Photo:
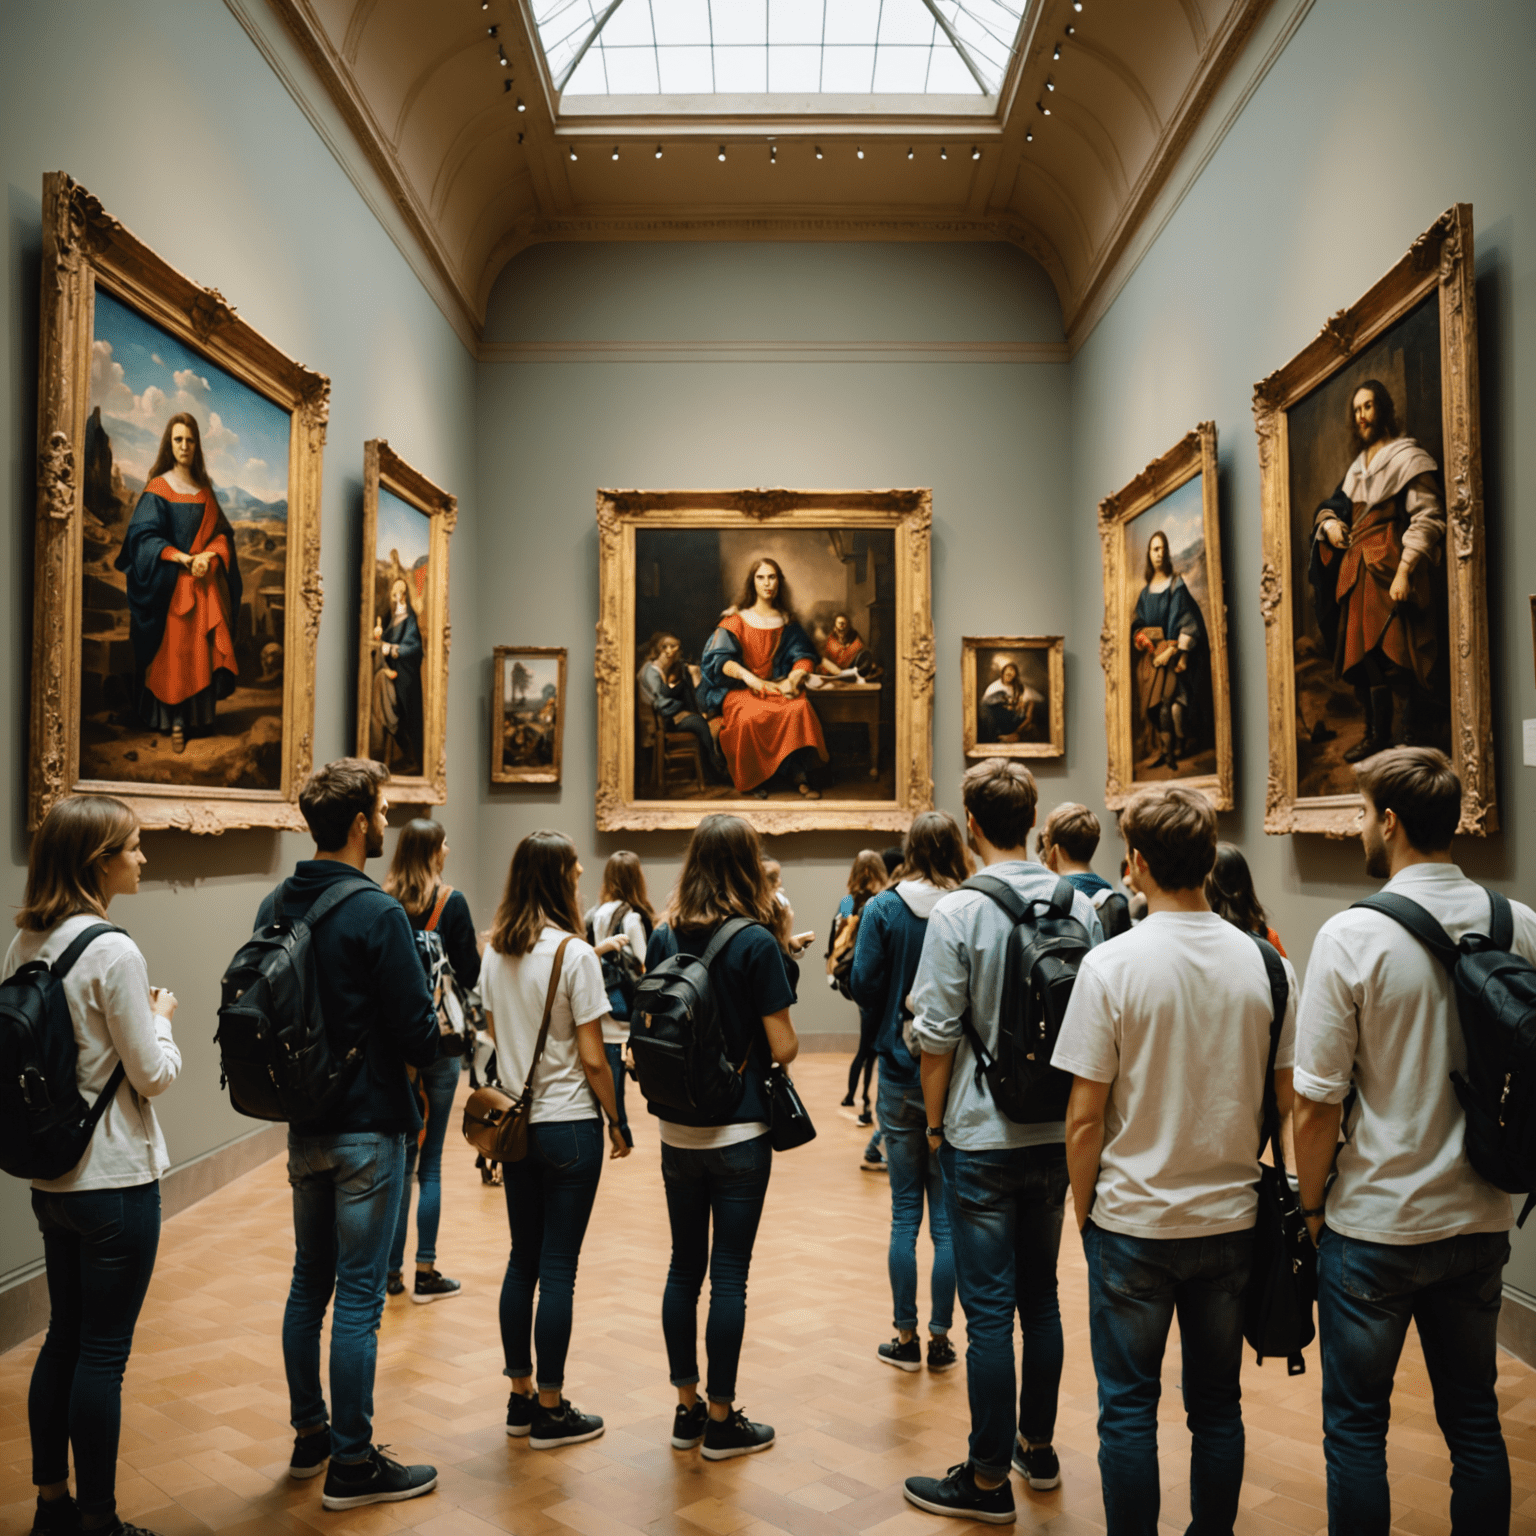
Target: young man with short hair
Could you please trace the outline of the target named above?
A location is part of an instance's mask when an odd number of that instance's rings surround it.
[[[907,1500],[933,1513],[992,1523],[1010,1523],[1017,1517],[1008,1469],[1015,1468],[1038,1490],[1058,1486],[1060,1466],[1051,1445],[1064,1351],[1055,1273],[1067,1183],[1062,1121],[1019,1124],[1002,1115],[978,1069],[966,1024],[993,1056],[998,1044],[1006,956],[1013,923],[1000,905],[982,891],[963,887],[941,897],[932,910],[910,1001],[932,1152],[940,1157],[959,1293],[967,1321],[967,1382],[972,1426],[967,1460],[943,1478],[911,1477],[904,1484]],[[1004,880],[1026,901],[1049,903],[1058,879],[1026,856],[1037,803],[1036,783],[1023,763],[993,758],[972,767],[961,780],[968,836],[988,875]],[[1095,944],[1102,938],[1099,922],[1086,896],[1074,891],[1071,912]],[[1014,1313],[1023,1324],[1022,1388],[1015,1399]]]
[[[365,861],[383,853],[389,771],[381,764],[363,759],[340,759],[313,772],[300,791],[300,808],[315,839],[316,851],[261,903],[258,930],[278,917],[301,918],[335,883],[349,881],[363,886],[322,916],[311,939],[321,1008],[333,1061],[360,1052],[336,1100],[321,1118],[289,1127],[289,1177],[293,1192],[296,1256],[281,1338],[296,1440],[289,1475],[310,1478],[329,1465],[322,1495],[325,1508],[336,1509],[415,1498],[436,1488],[436,1468],[400,1465],[371,1443],[377,1333],[384,1301],[388,1253],[404,1177],[405,1140],[422,1126],[405,1067],[429,1067],[438,1055],[438,1022],[408,920],[401,905],[363,874]],[[335,1292],[330,1357],[332,1412],[328,1413],[320,1374],[320,1340],[325,1311]]]
[[[1100,840],[1101,830],[1099,820],[1087,806],[1076,802],[1063,802],[1052,811],[1038,836],[1040,860],[1048,869],[1067,880],[1087,896],[1098,914],[1106,940],[1126,931],[1131,925],[1128,900],[1092,869],[1091,862]]]
[[[1497,1324],[1512,1215],[1510,1197],[1480,1178],[1464,1154],[1465,1117],[1451,1075],[1466,1071],[1467,1055],[1453,983],[1447,969],[1396,919],[1369,909],[1348,909],[1325,922],[1313,944],[1300,1012],[1295,1069],[1295,1152],[1303,1211],[1319,1248],[1319,1321],[1330,1532],[1385,1536],[1391,1520],[1385,1449],[1393,1378],[1411,1319],[1418,1329],[1439,1423],[1452,1459],[1451,1525],[1457,1533],[1508,1531],[1512,1488],[1495,1393]],[[1461,811],[1461,785],[1445,755],[1428,748],[1398,748],[1371,757],[1355,769],[1364,802],[1362,833],[1367,872],[1429,913],[1453,940],[1491,929],[1491,899],[1451,859],[1451,842]],[[1513,952],[1536,963],[1536,913],[1512,901]],[[1352,1089],[1358,1096],[1339,1146],[1342,1107]]]
[[[1154,1536],[1160,1501],[1156,1419],[1164,1352],[1175,1313],[1181,1336],[1183,1401],[1193,1439],[1190,1474],[1191,1531],[1230,1532],[1237,1512],[1245,1458],[1239,1383],[1242,1348],[1242,1296],[1253,1252],[1262,1111],[1274,1009],[1273,989],[1259,944],[1210,910],[1202,889],[1216,853],[1217,817],[1205,796],[1174,784],[1138,794],[1122,814],[1121,829],[1149,915],[1128,934],[1088,954],[1080,970],[1051,1061],[1075,1077],[1066,1117],[1066,1158],[1088,1265],[1091,1345],[1099,1389],[1099,1462],[1108,1528],[1116,1536]],[[1290,988],[1273,1076],[1282,1114],[1289,1109],[1295,1002],[1295,973],[1282,961]]]

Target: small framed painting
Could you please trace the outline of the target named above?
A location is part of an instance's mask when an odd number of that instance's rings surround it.
[[[560,784],[566,688],[566,649],[561,647],[497,646],[493,652],[491,783]]]
[[[1060,757],[1065,750],[1064,636],[1035,636],[1031,637],[962,637],[962,685],[965,755],[970,758],[1000,757]]]

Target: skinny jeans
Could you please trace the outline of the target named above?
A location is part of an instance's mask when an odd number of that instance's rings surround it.
[[[408,1137],[398,1215],[387,1264],[391,1274],[402,1271],[409,1216],[413,1171],[419,1188],[417,1203],[417,1241],[415,1263],[434,1263],[441,1210],[441,1167],[443,1151],[460,1075],[461,1057],[441,1057],[420,1073],[427,1101],[426,1126],[419,1148],[414,1137]]]

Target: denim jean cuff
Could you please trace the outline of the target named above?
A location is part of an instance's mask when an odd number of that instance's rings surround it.
[[[435,1264],[435,1260],[436,1256],[435,1251],[430,1253],[426,1253],[418,1251],[415,1258],[415,1264]]]
[[[100,1500],[86,1501],[76,1498],[76,1508],[81,1516],[110,1521],[116,1512],[115,1494]]]
[[[974,1474],[979,1474],[994,1482],[1004,1482],[1008,1480],[1012,1469],[1011,1462],[1005,1462],[997,1466],[984,1465],[972,1457],[969,1463]]]
[[[698,1386],[700,1379],[699,1374],[696,1368],[690,1374],[679,1376],[672,1376],[669,1381],[673,1387]]]
[[[893,1325],[898,1331],[907,1330],[915,1333],[918,1327],[918,1319],[914,1317],[906,1320],[898,1319],[893,1319]]]
[[[303,1421],[291,1420],[291,1426],[297,1433],[329,1425],[328,1415],[323,1412],[309,1417]]]
[[[710,1403],[729,1407],[734,1401],[735,1395],[734,1390],[727,1394],[723,1394],[714,1390],[706,1390],[705,1395]]]
[[[533,1377],[533,1367],[531,1361],[527,1365],[517,1368],[505,1367],[502,1374],[509,1379],[514,1380]]]
[[[940,1325],[936,1323],[930,1322],[929,1327],[929,1332],[932,1337],[939,1338],[947,1337],[950,1330],[950,1324]]]
[[[563,1390],[563,1379],[554,1381],[535,1380],[536,1389],[540,1394],[547,1391],[559,1393]]]

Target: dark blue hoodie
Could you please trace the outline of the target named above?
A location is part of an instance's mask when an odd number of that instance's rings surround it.
[[[925,881],[904,881],[874,897],[863,907],[848,986],[860,1008],[878,1013],[874,1045],[880,1061],[882,1083],[914,1088],[920,1081],[920,1065],[908,1050],[902,1037],[902,1007],[915,979],[930,913],[943,891]]]

